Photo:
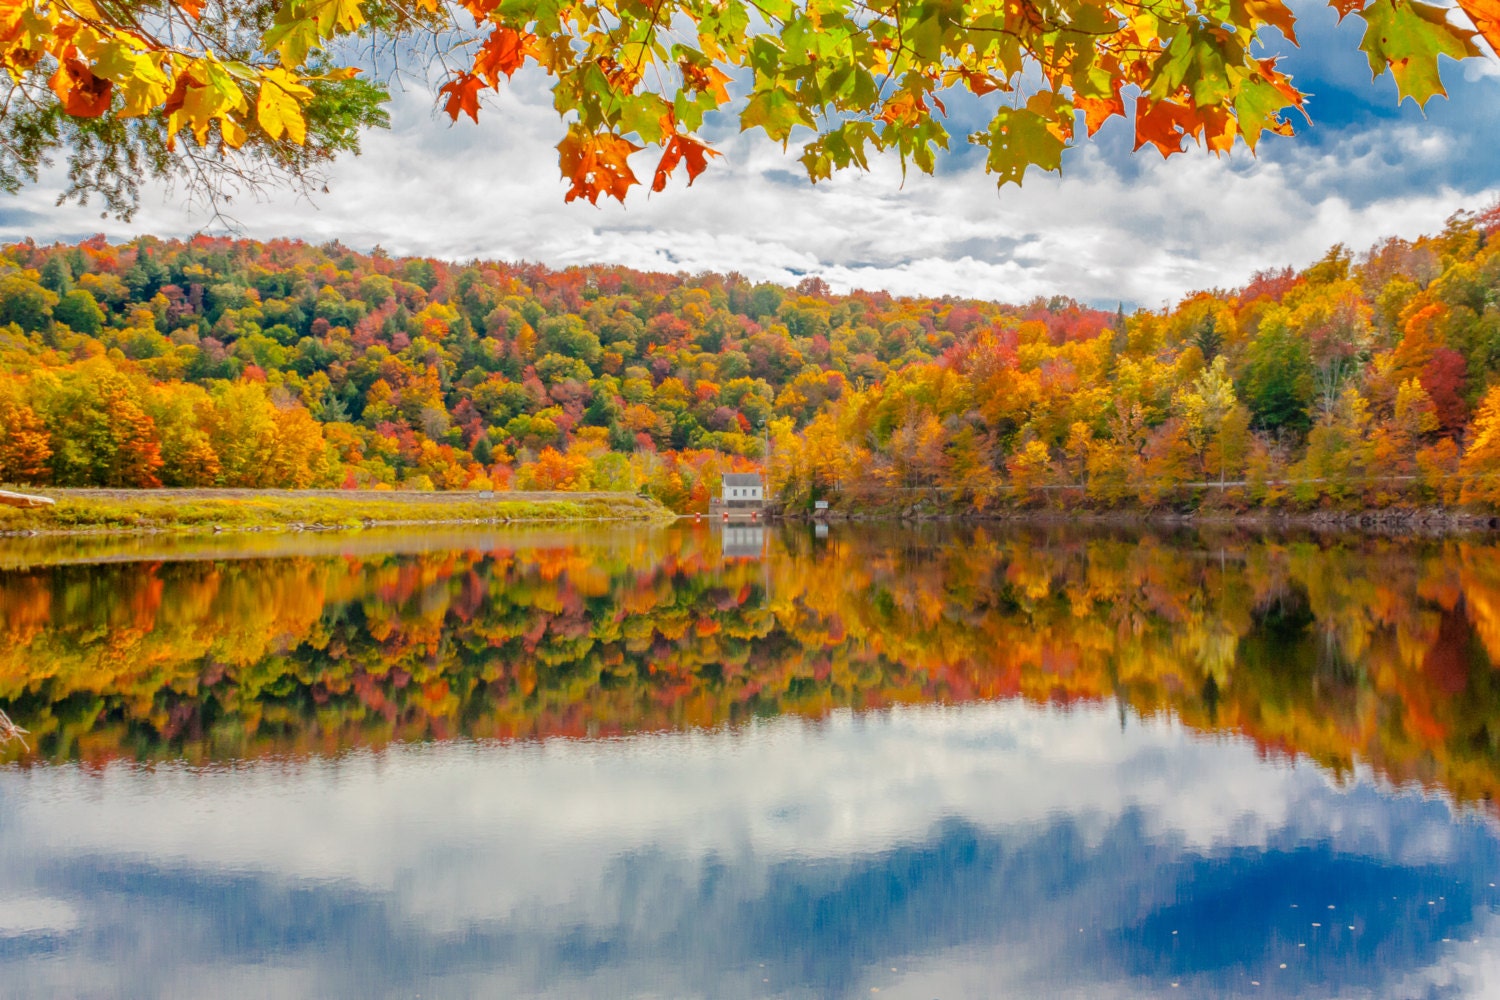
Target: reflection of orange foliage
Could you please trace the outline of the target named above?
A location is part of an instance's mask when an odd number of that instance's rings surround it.
[[[1216,539],[1211,550],[1121,539],[995,538],[977,531],[952,544],[885,545],[855,536],[817,551],[801,533],[775,537],[767,563],[723,560],[711,529],[700,524],[675,532],[490,552],[43,568],[0,576],[0,699],[47,757],[100,761],[141,752],[198,759],[272,752],[330,753],[351,745],[464,734],[503,738],[716,725],[774,711],[818,717],[838,708],[1017,697],[1065,705],[1121,698],[1143,714],[1171,712],[1196,728],[1244,734],[1270,754],[1306,754],[1341,775],[1363,760],[1396,780],[1444,787],[1464,801],[1500,796],[1500,762],[1484,738],[1500,701],[1500,676],[1474,656],[1496,649],[1500,562],[1494,547],[1464,542],[1404,549],[1381,543],[1332,547]],[[1304,622],[1278,639],[1281,620]]]

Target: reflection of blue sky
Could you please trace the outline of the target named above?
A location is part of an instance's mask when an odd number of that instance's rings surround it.
[[[534,260],[556,265],[605,261],[667,271],[736,270],[753,279],[791,282],[815,272],[836,286],[1023,301],[1037,295],[1067,294],[1112,307],[1118,299],[1153,308],[1196,288],[1241,286],[1256,269],[1311,263],[1339,240],[1360,251],[1388,234],[1412,237],[1437,230],[1455,209],[1484,207],[1500,193],[1500,162],[1491,139],[1500,120],[1500,67],[1493,60],[1443,64],[1452,100],[1434,99],[1423,114],[1409,100],[1398,108],[1390,75],[1372,83],[1365,56],[1356,49],[1365,25],[1355,16],[1338,25],[1326,6],[1298,3],[1300,50],[1273,36],[1267,43],[1311,97],[1308,109],[1316,124],[1292,141],[1269,136],[1254,157],[1243,149],[1220,160],[1198,149],[1164,163],[1154,149],[1131,155],[1132,128],[1119,119],[1065,157],[1063,177],[1033,174],[1023,190],[998,191],[962,138],[985,122],[999,97],[948,101],[955,153],[934,178],[902,177],[895,160],[879,163],[872,175],[848,175],[811,187],[795,157],[756,134],[716,136],[725,154],[690,191],[679,186],[622,206],[564,205],[553,147],[561,135],[543,80],[527,72],[495,100],[479,126],[433,118],[431,91],[417,87],[396,96],[392,132],[369,137],[364,158],[339,163],[316,212],[292,196],[242,200],[233,208],[248,235],[343,239],[349,245],[464,259],[475,256]],[[75,238],[103,229],[117,239],[139,232],[187,234],[208,223],[153,194],[133,224],[101,221],[96,209],[52,208],[60,173],[14,199],[0,219],[0,237]],[[636,172],[651,176],[643,153]]]
[[[1197,737],[1166,721],[1120,723],[1111,708],[1064,712],[1011,704],[905,710],[811,724],[787,719],[738,731],[506,746],[453,743],[294,764],[262,763],[208,771],[46,768],[0,774],[0,979],[20,995],[251,995],[862,996],[879,987],[882,996],[1155,996],[1178,983],[1186,995],[1477,996],[1496,985],[1495,879],[1500,863],[1493,825],[1417,792],[1394,792],[1367,778],[1341,789],[1314,767],[1264,760],[1245,742]]]

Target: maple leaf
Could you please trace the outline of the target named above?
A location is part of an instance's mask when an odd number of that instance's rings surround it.
[[[1149,101],[1143,96],[1136,101],[1136,139],[1134,149],[1138,150],[1147,143],[1155,146],[1164,157],[1183,152],[1183,140],[1201,130],[1203,126],[1194,109],[1171,100]]]
[[[1448,10],[1414,0],[1374,0],[1359,14],[1367,23],[1367,30],[1359,47],[1367,53],[1373,75],[1378,77],[1388,67],[1396,81],[1400,98],[1412,97],[1420,107],[1437,94],[1447,95],[1439,76],[1438,55],[1459,59],[1480,54],[1472,39],[1475,33],[1447,22]]]
[[[1500,0],[1457,0],[1459,6],[1496,53],[1500,55]]]
[[[1075,95],[1073,100],[1076,107],[1084,113],[1087,133],[1090,137],[1094,136],[1106,121],[1113,116],[1124,116],[1125,112],[1123,99],[1117,91],[1112,96],[1104,98],[1094,98]]]
[[[656,193],[665,189],[668,180],[680,162],[685,163],[688,177],[688,187],[705,170],[707,157],[722,155],[701,141],[689,136],[676,134],[667,142],[655,173],[651,190]]]
[[[1356,13],[1364,9],[1367,0],[1329,0],[1328,6],[1338,12],[1340,22],[1351,13]]]
[[[508,79],[523,66],[526,58],[532,54],[532,45],[537,38],[529,33],[522,33],[504,25],[495,27],[474,59],[474,74],[484,78],[491,86],[498,86],[500,73]]]
[[[1233,103],[1240,133],[1251,150],[1255,149],[1261,131],[1269,131],[1282,136],[1293,134],[1292,126],[1281,118],[1281,112],[1290,107],[1302,112],[1304,119],[1309,118],[1302,107],[1305,98],[1290,84],[1290,79],[1275,68],[1276,59],[1264,59],[1257,62],[1259,78],[1247,79],[1238,90]]]
[[[225,66],[210,56],[187,65],[179,74],[174,90],[162,109],[168,116],[168,141],[169,147],[184,124],[189,128],[200,146],[206,144],[210,126],[218,120],[225,143],[235,148],[243,144],[247,137],[242,127],[230,117],[231,112],[248,110],[243,93]]]
[[[992,119],[988,132],[972,135],[970,141],[989,146],[989,154],[986,163],[986,171],[998,175],[998,184],[1014,183],[1020,186],[1026,169],[1034,165],[1046,170],[1060,170],[1062,150],[1067,146],[1065,139],[1058,133],[1059,125],[1046,111],[1037,98],[1051,98],[1052,94],[1044,92],[1034,96],[1025,108],[1001,108]]]
[[[58,69],[49,81],[49,85],[60,101],[66,114],[79,118],[94,118],[103,115],[109,108],[113,91],[113,81],[94,75],[83,61],[72,55],[63,59]]]
[[[908,91],[903,91],[892,96],[886,103],[879,116],[880,120],[895,125],[912,125],[926,115],[926,106],[921,97]]]
[[[679,61],[679,68],[683,75],[685,81],[693,90],[711,95],[716,105],[721,105],[728,102],[730,98],[727,87],[732,78],[713,64],[700,64],[684,59]]]
[[[176,5],[196,20],[200,20],[205,5],[203,0],[176,0]]]
[[[583,196],[596,205],[599,196],[603,193],[623,202],[629,187],[640,182],[628,165],[628,156],[642,148],[613,133],[586,134],[575,128],[557,145],[562,176],[571,183],[565,198],[566,203]]]
[[[460,72],[455,78],[449,81],[440,88],[439,95],[448,94],[444,109],[455,122],[461,113],[467,113],[474,122],[478,123],[478,93],[485,83],[480,77],[468,73]]]
[[[1234,11],[1236,23],[1252,23],[1259,20],[1278,29],[1284,37],[1293,44],[1297,44],[1295,29],[1296,18],[1292,11],[1280,0],[1231,0],[1232,8],[1239,8]]]
[[[963,73],[963,77],[969,88],[976,96],[981,96],[999,89],[999,85],[988,75],[984,73],[968,71]]]
[[[289,140],[299,145],[306,142],[306,124],[300,103],[311,99],[314,93],[282,69],[272,68],[264,73],[256,105],[256,120],[272,139],[279,139],[284,133]]]
[[[752,94],[740,117],[741,130],[746,131],[755,127],[762,127],[772,139],[785,141],[794,127],[798,125],[813,125],[806,110],[791,92],[781,87]]]
[[[133,47],[121,40],[113,40],[95,49],[92,73],[112,80],[124,99],[118,113],[121,118],[137,117],[148,113],[164,101],[168,95],[167,78],[158,64],[159,57],[135,51]]]
[[[1216,106],[1200,110],[1204,142],[1208,149],[1216,154],[1231,152],[1236,138],[1240,133],[1240,127],[1235,117],[1224,108]]]

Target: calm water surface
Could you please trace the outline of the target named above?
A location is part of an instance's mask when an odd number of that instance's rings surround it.
[[[1489,543],[980,531],[775,530],[676,528],[146,542],[0,542],[0,707],[32,735],[0,752],[0,995],[23,997],[1204,997],[1486,997],[1500,994],[1500,548]]]

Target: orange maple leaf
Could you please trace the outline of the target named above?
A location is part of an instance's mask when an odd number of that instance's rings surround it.
[[[920,121],[927,109],[925,102],[918,96],[904,90],[895,95],[886,102],[878,118],[892,125],[909,125]]]
[[[584,196],[594,205],[602,193],[623,202],[629,187],[640,182],[628,165],[628,156],[642,148],[613,133],[589,135],[571,131],[558,145],[562,175],[572,184],[565,196],[565,203]]]
[[[439,95],[448,94],[444,109],[454,122],[461,113],[467,113],[473,121],[478,122],[478,93],[484,83],[481,78],[472,74],[462,72],[440,88]]]
[[[1093,137],[1108,119],[1117,115],[1123,117],[1125,113],[1124,103],[1118,89],[1111,97],[1097,98],[1074,96],[1073,102],[1075,107],[1083,112],[1085,116],[1087,135]]]
[[[461,5],[481,24],[488,19],[488,15],[499,5],[500,0],[461,0]]]
[[[1238,122],[1224,107],[1210,107],[1200,112],[1206,147],[1217,154],[1231,152],[1239,132]],[[1274,132],[1281,123],[1273,127]]]
[[[506,26],[497,26],[492,32],[476,55],[473,66],[475,75],[482,77],[492,86],[498,86],[500,73],[508,79],[523,66],[526,58],[534,54],[532,47],[537,37],[529,33],[522,33]]]
[[[1154,145],[1164,157],[1183,152],[1183,139],[1198,133],[1204,126],[1194,108],[1168,100],[1162,100],[1151,104],[1143,98],[1138,98],[1136,104],[1136,140],[1134,149],[1138,150],[1147,143]]]
[[[183,10],[196,20],[201,19],[201,15],[205,5],[204,0],[176,0],[176,6]]]
[[[1458,5],[1470,19],[1474,25],[1496,53],[1500,56],[1500,0],[1458,0]]]
[[[59,99],[66,114],[79,118],[94,118],[103,115],[110,107],[113,89],[112,81],[94,75],[83,61],[70,53],[62,61],[58,69],[49,81],[49,86]]]
[[[712,64],[701,66],[687,60],[681,60],[678,65],[685,81],[697,92],[711,94],[718,105],[729,102],[728,84],[731,80],[730,76]]]
[[[964,71],[963,76],[970,90],[977,96],[981,96],[999,89],[999,85],[988,74],[972,71]]]
[[[674,135],[666,145],[654,176],[652,191],[657,192],[664,190],[668,180],[680,162],[685,163],[688,177],[688,187],[705,170],[707,157],[722,155],[694,137],[683,135]]]

